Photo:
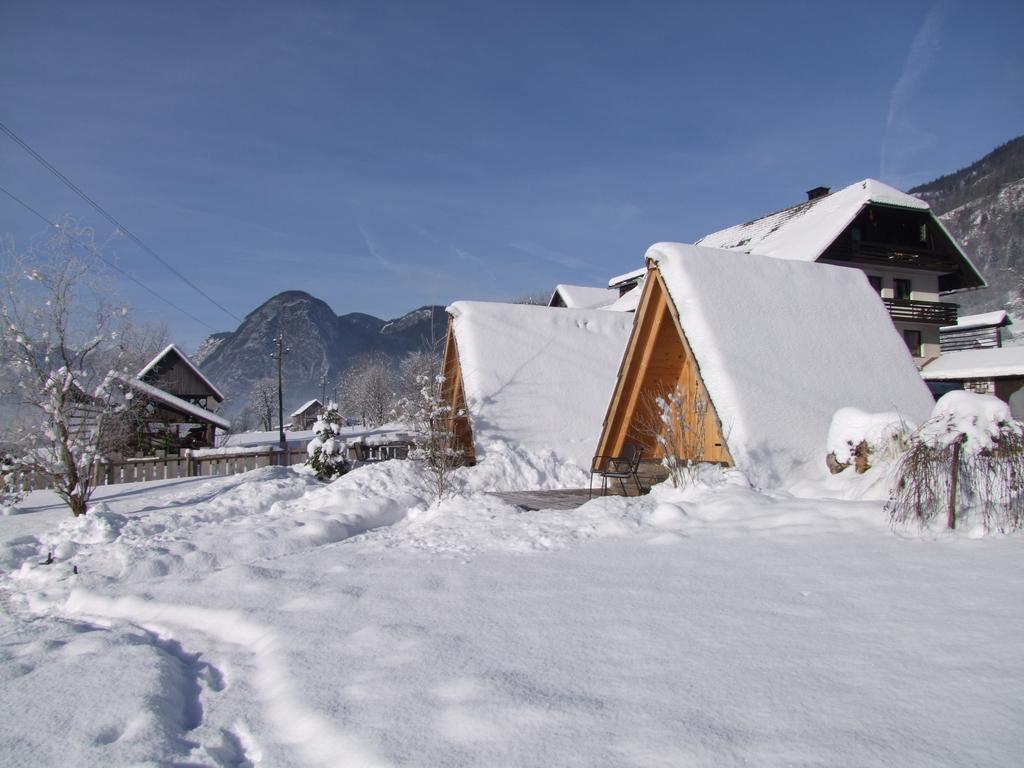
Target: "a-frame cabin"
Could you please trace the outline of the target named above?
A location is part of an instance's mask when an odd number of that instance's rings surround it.
[[[652,264],[647,277],[636,316],[634,328],[623,359],[617,383],[599,441],[597,455],[607,457],[620,456],[627,443],[640,446],[648,460],[664,458],[656,439],[658,414],[653,399],[669,394],[676,385],[690,402],[707,403],[707,408],[684,410],[685,428],[704,437],[699,452],[703,460],[729,466],[734,464],[725,441],[722,423],[701,377],[699,365],[690,347],[658,267]],[[695,458],[683,454],[684,446],[676,445],[677,453],[681,458]],[[694,423],[697,418],[703,419],[703,424]]]
[[[571,463],[587,471],[600,433],[601,421],[632,324],[632,314],[595,309],[569,309],[503,303],[459,301],[451,305],[443,368],[443,398],[454,416],[451,424],[457,443],[468,461],[483,461],[489,449],[524,451],[536,456],[551,455],[560,463]]]
[[[770,258],[685,244],[663,243],[650,247],[646,255],[648,270],[633,329],[606,413],[596,454],[619,455],[627,442],[643,446],[646,455],[660,456],[652,424],[651,401],[677,385],[688,403],[706,402],[706,407],[683,410],[704,440],[691,456],[677,451],[677,458],[717,462],[740,468],[757,487],[773,487],[799,477],[824,477],[827,434],[832,417],[839,408],[853,406],[871,412],[899,411],[911,422],[925,419],[933,402],[881,301],[862,273],[840,267]]]

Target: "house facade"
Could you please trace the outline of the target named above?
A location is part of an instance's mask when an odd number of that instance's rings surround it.
[[[876,180],[866,179],[833,193],[820,187],[808,192],[808,200],[797,205],[705,236],[696,242],[700,245],[783,259],[825,263],[861,269],[884,304],[893,323],[919,366],[940,354],[940,328],[957,324],[958,305],[948,299],[958,292],[986,286],[980,274],[925,202]]]

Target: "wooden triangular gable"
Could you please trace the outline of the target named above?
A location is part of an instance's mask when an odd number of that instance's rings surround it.
[[[660,428],[654,399],[671,391],[678,384],[686,404],[705,403],[705,408],[683,407],[683,418],[688,429],[702,436],[701,447],[693,450],[677,444],[676,457],[733,465],[719,416],[701,376],[699,366],[687,340],[680,319],[657,266],[651,263],[641,296],[632,332],[619,371],[615,389],[606,414],[597,452],[597,456],[619,456],[627,443],[642,446],[645,456],[664,457],[655,440]]]
[[[462,452],[465,461],[471,464],[475,462],[475,454],[472,431],[466,400],[461,365],[458,353],[458,346],[455,338],[453,317],[449,316],[442,367],[443,382],[441,394],[443,403],[450,408],[451,420],[451,428],[455,436],[455,447]]]
[[[167,347],[143,369],[137,375],[138,379],[186,400],[197,402],[211,397],[218,402],[223,402],[224,396],[174,344]]]

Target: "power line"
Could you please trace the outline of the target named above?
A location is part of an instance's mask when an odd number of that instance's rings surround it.
[[[56,177],[144,251],[150,255],[190,287],[221,310],[240,323],[244,321],[210,296],[143,242],[66,176],[18,136],[8,127],[0,121],[0,130],[6,134]]]
[[[1,185],[0,191],[30,212],[55,229],[63,231],[65,235],[78,244],[86,251],[109,267],[140,287],[159,300],[213,332],[217,332],[216,329],[175,304],[146,285],[132,275],[108,260],[93,246],[89,245],[65,230],[61,230],[60,226],[19,198]]]

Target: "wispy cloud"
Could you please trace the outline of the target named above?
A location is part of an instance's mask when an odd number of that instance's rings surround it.
[[[942,25],[953,5],[952,0],[938,0],[929,10],[921,26],[913,39],[903,68],[890,95],[888,113],[881,147],[880,174],[882,179],[896,181],[901,169],[906,167],[907,158],[934,142],[934,136],[914,123],[912,106],[914,93],[940,50]]]
[[[556,264],[573,269],[577,269],[586,268],[590,266],[586,261],[577,257],[558,252],[531,242],[516,242],[508,243],[509,247],[532,256],[538,257]]]

